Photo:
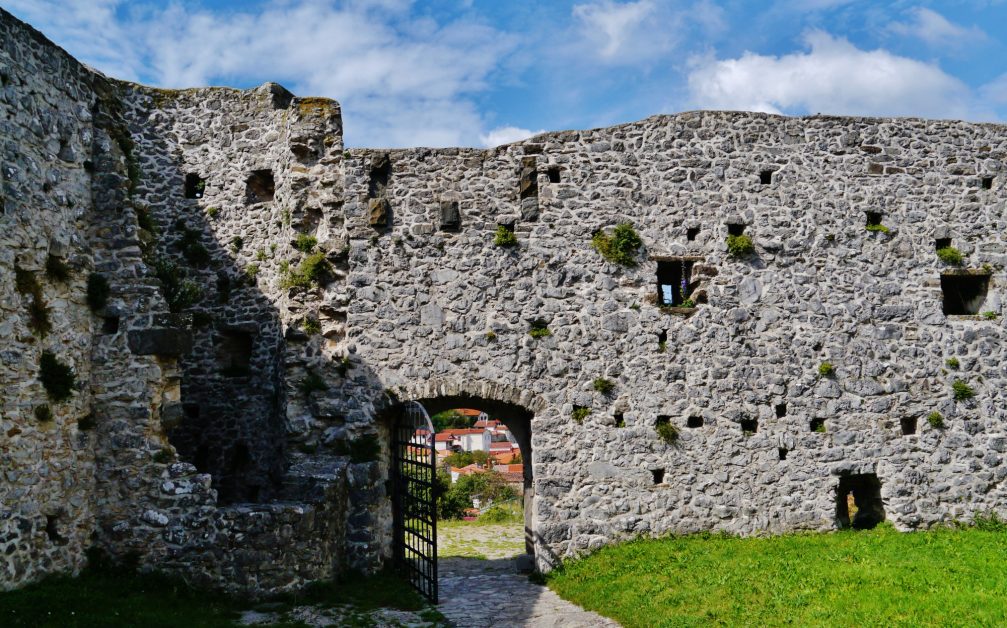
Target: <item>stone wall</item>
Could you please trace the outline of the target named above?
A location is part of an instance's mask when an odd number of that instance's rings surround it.
[[[33,30],[25,27],[0,10],[0,322],[0,389],[4,390],[0,408],[0,589],[18,586],[52,572],[76,572],[81,568],[94,521],[94,458],[89,427],[92,317],[85,301],[85,286],[93,260],[86,242],[91,199],[90,149],[93,135],[91,74]],[[73,368],[80,387],[64,401],[52,400],[40,382],[40,360],[44,351],[52,352],[60,362]],[[65,266],[68,276],[61,279],[57,266]]]
[[[292,589],[345,568],[376,569],[391,555],[387,441],[397,402],[416,399],[438,410],[456,403],[513,412],[531,428],[526,467],[531,540],[540,568],[628,536],[717,529],[739,534],[832,529],[846,522],[837,491],[851,490],[901,529],[921,528],[1005,507],[1003,330],[1005,127],[958,122],[693,112],[592,131],[552,133],[496,149],[344,150],[339,106],[331,100],[295,97],[281,87],[167,91],[110,81],[83,68],[30,29],[0,11],[3,231],[0,254],[4,398],[0,416],[5,482],[0,488],[0,585],[16,586],[52,571],[76,571],[89,536],[108,553],[224,588],[255,593]],[[36,377],[43,348],[74,367],[83,386],[45,422],[34,417],[47,398]],[[592,236],[631,223],[644,243],[630,267],[607,262],[592,246]],[[15,290],[15,266],[39,279],[53,331],[32,334],[26,315],[36,289]],[[659,281],[685,271],[696,308],[660,307]],[[83,293],[91,271],[108,279],[112,298],[95,316],[88,313]],[[741,230],[755,242],[752,254],[730,255],[726,237]],[[51,280],[42,273],[50,254],[72,269],[68,281]],[[961,267],[940,261],[936,249],[951,244],[965,256]],[[493,243],[500,228],[516,234],[516,248]],[[950,294],[964,284],[986,284],[985,294]],[[945,314],[943,303],[969,305],[974,315]],[[614,383],[610,393],[594,390],[599,377]]]
[[[888,518],[900,529],[920,528],[1004,507],[1005,448],[1001,309],[1005,245],[1002,235],[1007,137],[1002,126],[906,119],[794,118],[745,113],[694,112],[592,131],[553,133],[494,150],[354,150],[346,166],[346,218],[351,238],[350,349],[403,399],[464,393],[533,407],[534,522],[540,565],[631,535],[718,530],[746,534],[836,528],[839,477],[876,473]],[[976,274],[991,273],[982,316],[946,316],[942,311],[941,275],[956,270],[937,259],[935,240],[949,237]],[[696,311],[673,314],[657,306],[657,265],[660,260],[695,263],[696,295],[706,295]],[[635,268],[609,264],[590,246],[594,231],[630,222],[645,243]],[[370,227],[370,172],[388,157],[392,169],[383,193],[392,214],[390,230]],[[742,225],[755,242],[755,254],[736,258],[727,253],[726,238],[729,224]],[[519,244],[514,250],[493,246],[494,229],[513,224]],[[659,416],[679,428],[679,441],[668,446],[655,433]],[[441,213],[453,203],[461,213],[460,232],[441,230]],[[951,385],[958,377],[976,390],[975,399],[955,402]],[[537,340],[527,333],[537,318],[547,323],[552,335]],[[595,392],[591,382],[600,376],[616,383],[610,396]],[[868,212],[877,213],[888,232],[867,230]],[[945,428],[932,428],[926,418],[934,411],[944,416]],[[581,424],[570,417],[575,406],[591,409]],[[830,378],[818,375],[824,361],[836,367]]]

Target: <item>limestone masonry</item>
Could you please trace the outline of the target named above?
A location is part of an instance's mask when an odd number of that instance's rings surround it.
[[[51,573],[80,571],[91,547],[146,568],[177,572],[198,584],[257,594],[286,590],[351,569],[373,572],[391,559],[388,436],[401,402],[419,400],[431,412],[461,406],[481,408],[506,421],[522,443],[530,547],[541,570],[620,538],[707,530],[760,534],[890,522],[905,531],[1007,509],[1007,375],[1002,298],[1007,256],[1007,126],[946,121],[782,116],[733,112],[689,112],[603,129],[549,133],[495,149],[344,149],[339,105],[332,100],[296,97],[282,88],[160,90],[109,79],[81,65],[34,30],[0,9],[0,589],[16,588]],[[608,262],[591,243],[628,222],[643,241],[631,266]],[[517,237],[515,247],[495,245],[498,229]]]

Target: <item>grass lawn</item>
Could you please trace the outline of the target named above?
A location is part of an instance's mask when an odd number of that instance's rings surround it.
[[[372,626],[375,622],[369,617],[371,610],[386,608],[413,611],[434,624],[442,617],[401,580],[389,574],[381,574],[369,578],[351,577],[340,583],[318,583],[301,594],[285,596],[260,604],[209,592],[195,591],[176,580],[156,575],[144,575],[106,570],[85,571],[79,578],[52,578],[19,590],[0,594],[0,627],[19,626],[65,628],[132,626],[148,628],[173,627],[195,628],[233,626],[241,611],[262,607],[277,614],[277,622],[270,625],[288,627],[306,625],[289,617],[289,610],[307,605],[325,608],[344,606],[342,626]]]
[[[763,538],[740,538],[706,535],[633,541],[603,549],[548,575],[548,585],[562,597],[617,621],[627,628],[636,627],[721,625],[866,626],[990,626],[1007,624],[1007,532],[972,529],[949,529],[902,534],[884,525],[870,531],[791,535]]]

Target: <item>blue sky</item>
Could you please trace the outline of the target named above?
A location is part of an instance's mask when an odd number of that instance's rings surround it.
[[[113,76],[165,87],[220,85],[251,87],[273,79],[300,95],[330,96],[342,102],[347,146],[488,146],[523,138],[536,131],[607,126],[652,115],[695,109],[746,109],[794,114],[905,115],[990,121],[1007,120],[1007,0],[874,2],[863,0],[440,0],[299,0],[251,1],[3,0],[3,7],[28,22],[83,61]]]

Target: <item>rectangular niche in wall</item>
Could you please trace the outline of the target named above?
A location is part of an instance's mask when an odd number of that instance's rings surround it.
[[[948,315],[973,315],[979,313],[986,298],[989,286],[990,278],[989,274],[969,272],[963,273],[946,273],[941,275],[941,286],[943,297],[943,314]]]
[[[202,198],[205,190],[205,180],[201,178],[198,174],[190,173],[185,176],[184,194],[186,199],[198,199]]]
[[[883,502],[880,491],[882,484],[876,474],[854,474],[841,476],[836,491],[836,518],[839,528],[869,529],[873,528],[879,523],[885,520],[885,514]],[[850,500],[857,509],[851,518]]]
[[[674,260],[657,261],[658,304],[669,306],[679,306],[688,298],[690,293],[689,286],[691,279],[694,262],[689,260],[682,259]]]
[[[249,176],[246,181],[246,198],[248,203],[254,203],[273,202],[275,194],[275,183],[273,174],[271,170],[255,170]]]
[[[250,374],[250,366],[254,343],[253,335],[249,332],[238,330],[220,330],[215,338],[217,362],[221,374],[227,377],[242,377]]]
[[[912,435],[916,433],[917,429],[917,417],[905,417],[900,419],[900,423],[901,429],[903,435]]]
[[[461,218],[458,201],[450,200],[442,200],[440,203],[440,228],[442,231],[453,232],[459,231],[461,227]]]

